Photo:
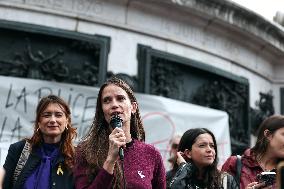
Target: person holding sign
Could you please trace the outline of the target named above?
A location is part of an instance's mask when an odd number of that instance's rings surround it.
[[[216,140],[212,132],[205,128],[197,128],[193,129],[190,129],[185,132],[181,138],[178,149],[177,156],[177,160],[178,168],[175,175],[170,183],[169,188],[174,189],[227,189],[237,189],[239,188],[236,182],[232,176],[224,172],[219,171],[217,168],[218,161],[217,158],[217,145]]]
[[[95,116],[91,128],[86,136],[78,146],[76,153],[77,157],[75,162],[74,171],[76,189],[89,189],[102,188],[106,189],[113,188],[121,189],[125,188],[148,189],[153,188],[162,189],[166,188],[165,170],[161,156],[157,149],[150,145],[144,143],[145,138],[145,134],[137,102],[132,90],[123,80],[113,77],[100,87],[98,96]]]
[[[74,185],[72,171],[74,160],[75,150],[72,141],[77,136],[76,129],[71,126],[71,112],[66,102],[58,96],[50,95],[49,96],[42,98],[38,104],[36,111],[36,116],[34,126],[34,132],[31,138],[28,138],[10,145],[4,165],[5,173],[3,189],[65,189],[70,189],[74,188]]]
[[[238,176],[240,184],[240,189],[247,189],[270,188],[276,188],[276,181],[275,176],[276,168],[279,162],[284,159],[284,115],[272,115],[264,120],[259,127],[258,132],[256,144],[251,148],[247,149],[241,157],[241,169],[237,171],[237,156],[232,156],[228,158],[221,169],[230,173],[234,176]],[[269,178],[268,181],[264,178]]]

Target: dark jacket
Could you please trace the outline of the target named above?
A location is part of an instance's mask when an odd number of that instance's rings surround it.
[[[196,188],[193,182],[192,181],[192,176],[194,171],[192,165],[189,163],[182,163],[179,167],[174,177],[170,183],[170,188],[173,189],[194,189]],[[222,182],[222,186],[219,187],[219,189],[223,189],[224,188],[223,185],[224,185],[223,181],[227,180],[226,181],[227,186],[227,189],[239,189],[238,185],[233,176],[230,175],[226,173],[222,173]],[[226,176],[226,179],[223,179],[225,178]]]
[[[5,170],[5,176],[3,185],[3,189],[21,189],[24,185],[26,180],[33,171],[41,162],[41,158],[36,154],[34,148],[32,151],[29,156],[25,165],[19,175],[17,181],[16,180],[14,187],[13,184],[13,175],[22,151],[24,147],[26,141],[20,141],[10,145],[4,166],[3,166]],[[63,164],[64,160],[63,156],[59,156],[56,160],[56,162],[51,171],[51,189],[75,189],[74,185],[73,176],[71,172],[65,168]],[[63,175],[61,174],[57,175],[57,170],[60,163],[62,164]]]
[[[166,172],[166,188],[169,189],[169,187],[170,183],[175,175],[176,171],[173,169],[172,169]]]

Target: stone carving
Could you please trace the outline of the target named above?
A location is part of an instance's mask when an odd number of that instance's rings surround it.
[[[25,77],[37,79],[42,79],[55,80],[59,81],[65,79],[63,78],[67,78],[69,74],[69,70],[63,61],[63,60],[58,58],[58,57],[62,57],[64,53],[62,49],[60,49],[50,54],[45,54],[42,50],[38,49],[35,53],[32,50],[32,48],[30,43],[28,39],[26,40],[28,41],[27,48],[27,53],[29,60],[27,66],[27,74]]]
[[[216,109],[222,110],[227,112],[229,116],[229,121],[231,137],[232,148],[233,154],[241,154],[249,145],[249,134],[246,132],[248,128],[248,121],[247,123],[248,117],[248,90],[247,86],[241,84],[228,81],[220,79],[221,80],[210,81],[199,88],[195,94],[193,94],[192,102],[196,104]]]
[[[266,93],[261,92],[259,93],[260,97],[259,101],[256,101],[255,106],[256,104],[256,108],[250,108],[251,118],[251,133],[256,136],[258,128],[263,120],[271,115],[275,114],[274,113],[273,98],[272,91],[270,91]]]
[[[153,57],[151,69],[151,74],[150,79],[151,77],[150,84],[151,88],[150,89],[150,93],[153,94],[166,97],[169,97],[177,99],[181,99],[180,97],[183,93],[180,87],[181,86],[183,86],[183,80],[178,76],[181,76],[181,72],[178,66],[173,66],[176,64],[170,64],[168,60],[162,58],[154,57]]]
[[[98,84],[100,55],[100,48],[98,45],[87,42],[74,40],[74,41],[70,46],[71,50],[63,46],[57,48],[59,49],[46,49],[46,47],[41,48],[33,46],[31,43],[31,39],[27,38],[22,42],[25,42],[23,51],[20,47],[19,51],[14,53],[9,59],[0,60],[1,69],[0,70],[0,74],[10,76],[30,78],[36,79],[49,80],[64,82],[68,82],[87,85],[94,86]],[[72,54],[78,61],[75,65],[72,59],[67,65],[66,61],[71,60],[66,58],[70,55],[70,51],[74,51],[78,54]],[[81,62],[82,60],[86,60],[82,63]],[[92,61],[93,63],[89,62]]]
[[[229,122],[231,137],[231,141],[233,154],[241,154],[250,144],[250,139],[249,108],[249,99],[248,84],[245,82],[240,82],[246,80],[242,78],[238,81],[215,74],[218,70],[200,63],[180,57],[166,53],[141,45],[138,52],[139,70],[139,84],[144,86],[139,86],[140,92],[145,92],[156,95],[159,95],[203,106],[225,111],[229,114]]]
[[[69,70],[68,68],[60,57],[62,57],[64,53],[63,50],[60,49],[50,54],[46,54],[40,49],[33,51],[29,39],[26,39],[27,43],[26,47],[24,51],[20,53],[16,52],[10,60],[0,60],[0,64],[4,64],[6,69],[2,69],[1,75],[6,75],[13,76],[30,78],[37,79],[41,79],[61,81],[69,76]]]
[[[67,0],[26,0],[21,3],[31,6],[32,6],[50,9],[63,10],[67,12],[73,12],[78,13],[84,15],[95,15],[102,14],[104,10],[104,1],[100,0],[71,0],[73,1]]]
[[[73,76],[71,80],[75,83],[81,84],[94,86],[95,85],[98,83],[98,67],[94,66],[95,65],[89,64],[91,63],[87,61],[83,63],[82,71],[83,70],[84,70],[84,74],[80,73],[80,71]]]
[[[71,48],[77,51],[85,53],[87,52],[93,55],[96,62],[96,64],[93,64],[89,61],[85,61],[82,65],[82,67],[75,72],[71,79],[72,82],[85,85],[94,86],[98,84],[99,71],[98,62],[100,61],[99,56],[100,58],[100,46],[96,44],[84,41],[73,41],[71,45]],[[82,69],[84,72],[84,74],[82,74]]]
[[[13,55],[12,60],[4,61],[2,62],[4,63],[12,65],[10,70],[10,74],[8,75],[12,76],[16,76],[25,77],[27,75],[26,73],[28,69],[28,67],[26,63],[25,62],[23,55],[20,55],[22,54],[16,52],[14,56]],[[4,71],[4,69],[3,69],[3,73],[0,74],[2,74],[6,72],[7,74],[7,70]]]
[[[284,13],[279,11],[278,10],[273,18],[273,22],[274,21],[278,23],[283,26],[284,26]]]

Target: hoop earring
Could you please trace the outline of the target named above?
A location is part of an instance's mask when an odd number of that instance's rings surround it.
[[[68,125],[67,124],[65,128],[66,128],[67,131],[68,129]]]
[[[36,132],[39,132],[39,126],[36,130]]]

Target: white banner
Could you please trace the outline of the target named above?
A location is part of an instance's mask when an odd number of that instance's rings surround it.
[[[33,129],[33,124],[35,117],[35,109],[40,98],[49,94],[55,94],[61,96],[70,106],[72,114],[72,120],[73,126],[78,128],[78,141],[87,132],[95,113],[96,101],[98,92],[98,88],[69,84],[11,77],[0,76],[0,151],[1,165],[3,165],[10,144],[15,142],[25,137],[31,136]],[[190,128],[203,127],[210,129],[215,134],[218,145],[219,160],[221,165],[231,153],[228,120],[228,115],[224,112],[203,107],[179,101],[157,96],[141,94],[136,94],[142,117],[146,133],[146,142],[155,145],[160,151],[167,167],[168,152],[170,148],[169,141],[175,133],[182,133]]]

